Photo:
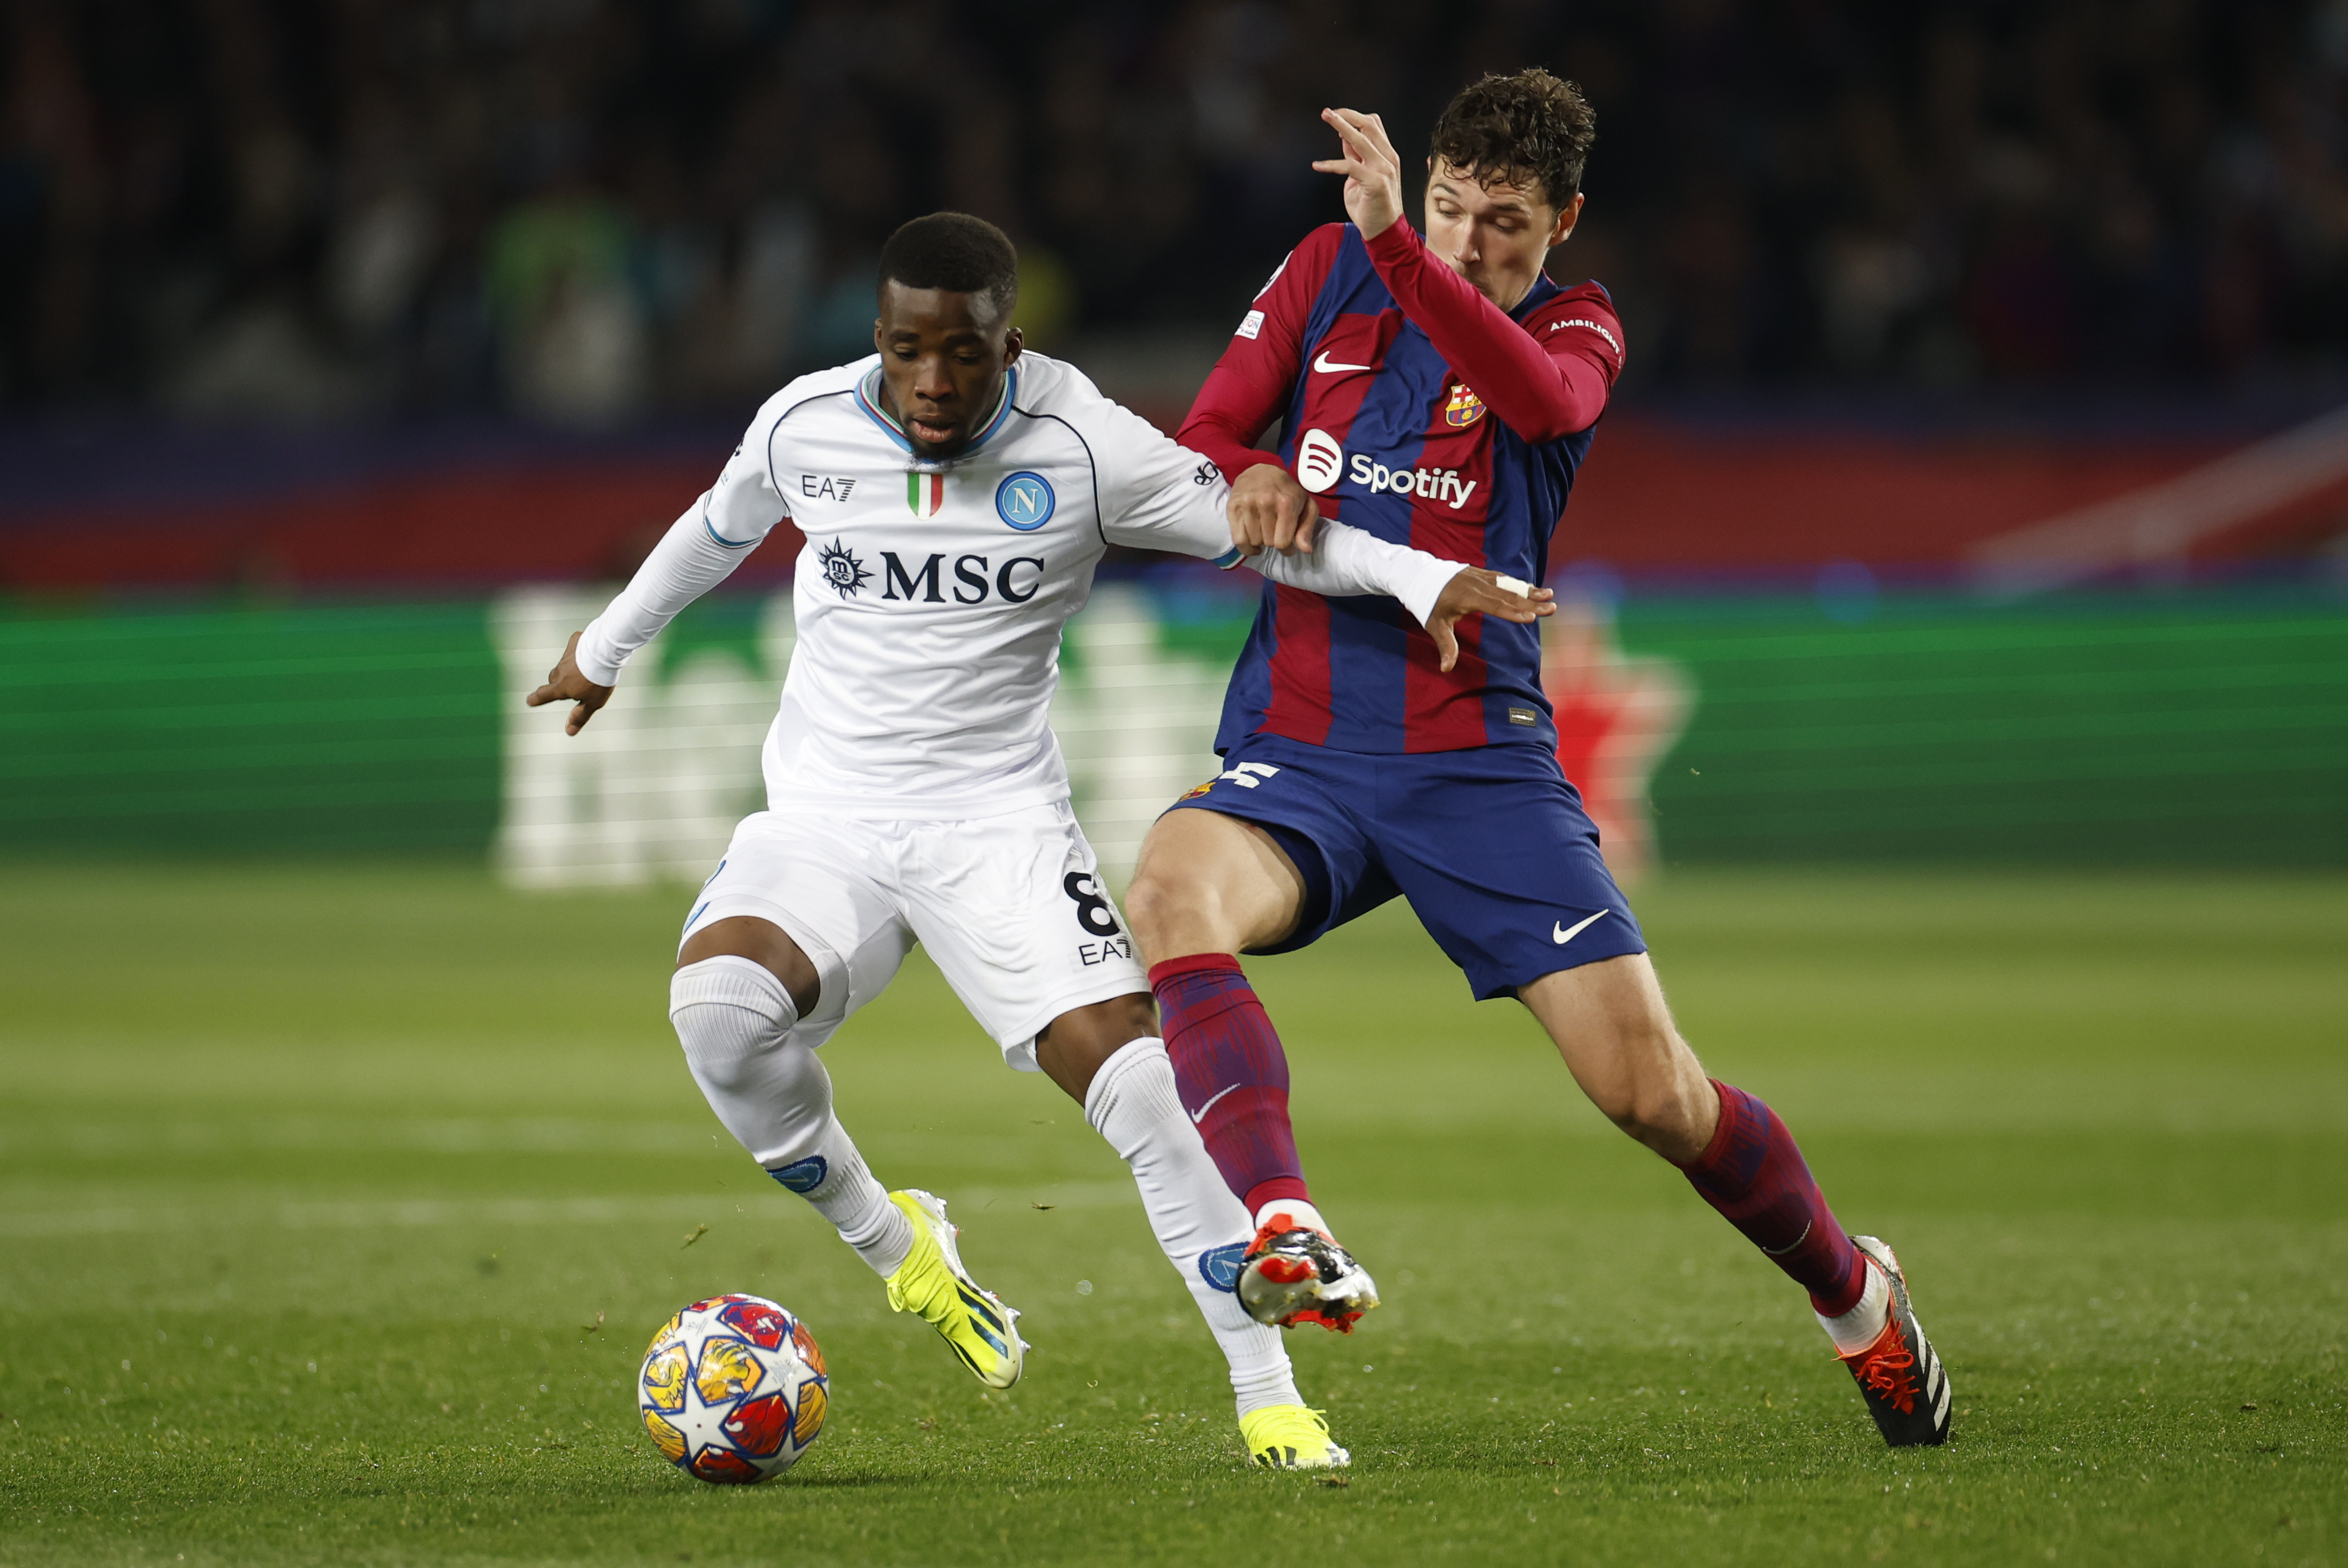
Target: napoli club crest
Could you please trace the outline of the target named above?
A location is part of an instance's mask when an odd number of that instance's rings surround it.
[[[1197,1266],[1201,1277],[1211,1288],[1227,1293],[1235,1292],[1247,1249],[1246,1244],[1233,1243],[1206,1250],[1198,1257]]]
[[[843,600],[857,593],[864,584],[871,580],[871,574],[850,548],[846,548],[840,539],[837,539],[819,549],[819,564],[826,583],[835,589]]]
[[[995,503],[1000,519],[1014,530],[1024,532],[1035,531],[1049,521],[1056,509],[1056,495],[1047,479],[1031,471],[1021,471],[1007,476],[996,488]]]

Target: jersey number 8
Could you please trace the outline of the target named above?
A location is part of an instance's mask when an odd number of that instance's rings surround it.
[[[1094,936],[1109,937],[1121,935],[1121,927],[1115,913],[1092,874],[1085,872],[1069,872],[1064,879],[1064,891],[1076,904],[1076,919],[1081,927]]]

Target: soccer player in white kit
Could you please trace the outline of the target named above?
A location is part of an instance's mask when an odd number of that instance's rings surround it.
[[[795,579],[797,644],[763,756],[769,807],[745,819],[686,917],[670,1011],[691,1070],[718,1117],[778,1184],[808,1199],[886,1282],[891,1307],[925,1317],[984,1383],[1007,1389],[1023,1367],[1014,1313],[970,1278],[937,1197],[881,1187],[837,1118],[818,1048],[886,985],[917,939],[1014,1067],[1049,1074],[1132,1169],[1153,1230],[1226,1353],[1248,1452],[1275,1467],[1317,1468],[1348,1461],[1319,1415],[1302,1404],[1278,1331],[1252,1321],[1232,1291],[1252,1229],[1180,1104],[1144,973],[1071,808],[1066,768],[1046,720],[1064,622],[1086,602],[1096,565],[1112,542],[1236,562],[1276,526],[1274,505],[1103,396],[1072,366],[1024,352],[1012,319],[1017,259],[1007,237],[980,220],[949,212],[912,220],[892,236],[881,257],[877,357],[798,378],[762,407],[718,480],[668,531],[627,588],[572,643],[530,704],[572,700],[572,734],[610,697],[624,661],[789,516],[806,537]],[[1529,621],[1551,607],[1497,578],[1328,523],[1311,556],[1253,553],[1251,564],[1273,579],[1325,593],[1395,595],[1447,646],[1459,617],[1478,612]]]

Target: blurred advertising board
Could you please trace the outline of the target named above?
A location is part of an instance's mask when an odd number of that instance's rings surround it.
[[[2054,594],[2023,601],[1879,591],[1861,573],[1814,594],[1575,597],[1550,625],[1549,686],[1560,708],[1568,774],[1585,789],[1619,866],[1821,860],[2006,865],[2348,865],[2348,602],[2319,587]],[[48,609],[0,610],[0,851],[108,856],[441,853],[488,856],[512,883],[539,887],[701,878],[739,815],[759,804],[757,751],[793,642],[788,594],[718,598],[695,606],[650,649],[613,704],[575,742],[520,702],[602,595],[565,587],[445,603]],[[1246,600],[1132,581],[1104,583],[1069,633],[1056,713],[1085,820],[1112,875],[1122,876],[1156,812],[1219,767],[1210,747],[1225,677],[1246,625]]]

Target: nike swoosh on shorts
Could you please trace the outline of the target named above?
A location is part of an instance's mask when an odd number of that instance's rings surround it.
[[[1602,909],[1581,920],[1570,928],[1565,927],[1560,921],[1553,924],[1553,942],[1558,945],[1563,945],[1570,941],[1583,930],[1612,911]]]
[[[1204,1116],[1218,1101],[1236,1090],[1241,1085],[1234,1083],[1220,1091],[1196,1111],[1189,1114],[1195,1125],[1202,1123]]]
[[[1315,372],[1330,373],[1372,370],[1371,365],[1334,363],[1330,362],[1324,349],[1316,357],[1312,367]]]

